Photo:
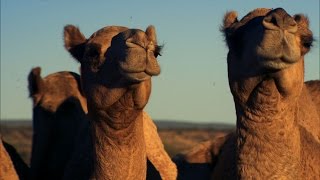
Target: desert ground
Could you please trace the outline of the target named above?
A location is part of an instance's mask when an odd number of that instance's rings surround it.
[[[169,154],[172,157],[181,152],[187,151],[199,143],[227,133],[234,129],[233,125],[218,124],[212,123],[203,124],[199,123],[190,123],[166,121],[155,121],[158,127],[158,131],[163,142],[166,150]],[[32,121],[3,121],[3,119],[0,123],[0,133],[5,141],[14,146],[25,162],[29,165],[30,159],[32,140]]]

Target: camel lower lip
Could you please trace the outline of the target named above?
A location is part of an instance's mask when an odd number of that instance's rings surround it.
[[[134,82],[139,82],[144,81],[150,78],[151,76],[147,74],[147,73],[143,71],[141,72],[129,73],[122,70],[120,71],[123,76],[127,79]]]

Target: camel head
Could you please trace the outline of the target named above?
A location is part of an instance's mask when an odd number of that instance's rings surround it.
[[[126,107],[142,110],[148,101],[151,91],[151,76],[157,76],[160,72],[160,67],[156,58],[160,54],[161,46],[157,45],[156,33],[154,27],[150,26],[144,31],[137,29],[129,29],[125,27],[117,26],[110,26],[102,28],[96,32],[87,39],[83,35],[78,28],[72,25],[67,25],[64,29],[64,37],[65,47],[76,60],[81,63],[81,74],[84,90],[88,100],[89,115],[91,109],[100,117],[110,116],[110,106],[120,101],[122,105],[126,103]],[[98,113],[102,111],[109,111],[106,113]],[[111,111],[119,110],[118,107]],[[134,116],[128,119],[134,119]]]
[[[235,101],[243,105],[265,103],[273,101],[277,101],[282,99],[296,99],[299,95],[303,86],[304,76],[304,55],[309,51],[313,41],[312,33],[309,29],[309,23],[307,17],[301,14],[290,16],[283,8],[271,9],[258,8],[250,12],[239,21],[237,18],[237,13],[233,11],[226,13],[223,22],[222,31],[225,37],[226,43],[229,49],[228,56],[228,63],[229,85]]]
[[[33,101],[33,107],[40,107],[46,111],[51,113],[55,113],[59,107],[64,103],[75,100],[80,102],[82,108],[86,113],[87,111],[85,99],[81,92],[80,78],[77,74],[70,72],[60,72],[54,73],[49,75],[44,78],[41,77],[41,67],[36,67],[31,70],[28,76],[28,82],[29,94]]]

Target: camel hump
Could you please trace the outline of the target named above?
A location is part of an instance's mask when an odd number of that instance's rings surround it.
[[[28,85],[29,93],[30,97],[36,94],[40,93],[43,85],[43,80],[41,76],[41,68],[39,67],[34,67],[29,74],[28,79]]]

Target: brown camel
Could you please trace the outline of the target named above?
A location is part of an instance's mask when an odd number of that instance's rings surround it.
[[[34,102],[34,125],[33,148],[31,162],[31,166],[33,179],[88,179],[92,173],[92,147],[89,128],[89,122],[85,116],[87,112],[86,98],[82,94],[80,80],[80,76],[72,72],[62,72],[54,73],[42,78],[40,74],[41,69],[38,67],[31,70],[29,77],[29,85],[30,95]],[[154,124],[150,117],[145,112],[143,115],[144,131],[144,135],[147,142],[146,147],[148,160],[153,163],[147,166],[155,167],[163,179],[169,179],[174,176],[177,172],[169,157],[165,151]],[[157,173],[148,172],[148,177],[158,177]],[[170,168],[163,168],[168,166]]]
[[[304,15],[299,14],[292,17],[282,8],[276,9],[255,9],[238,22],[236,12],[228,12],[225,16],[222,29],[224,33],[229,50],[228,55],[228,72],[230,89],[234,99],[237,116],[237,129],[235,134],[222,146],[219,158],[213,173],[213,179],[320,179],[320,147],[317,130],[319,129],[319,115],[312,100],[308,89],[304,83],[304,56],[309,50],[313,42],[312,32],[308,29],[309,21]]]
[[[17,180],[19,179],[17,173],[15,169],[12,161],[9,155],[4,146],[1,137],[0,140],[0,179],[3,180]]]
[[[86,118],[87,109],[86,100],[81,91],[80,76],[75,73],[69,72],[60,72],[51,74],[44,78],[40,76],[41,71],[40,66],[31,70],[28,78],[29,82],[29,88],[30,96],[33,101],[33,132],[31,162],[31,173],[32,179],[62,179],[65,173],[65,169],[68,167],[68,163],[75,153],[79,143],[78,139],[82,138],[90,147],[88,134],[89,121]],[[80,178],[72,178],[75,179],[88,179],[90,175],[90,161],[83,158],[75,169],[75,172],[78,172]],[[90,157],[90,148],[87,148],[86,157]]]
[[[147,103],[151,92],[151,77],[160,74],[160,68],[156,58],[160,52],[160,48],[157,44],[155,29],[153,26],[149,26],[145,32],[137,29],[129,29],[125,27],[115,26],[106,27],[101,29],[95,33],[88,39],[83,36],[79,29],[71,25],[67,25],[64,30],[65,47],[71,54],[76,59],[81,63],[81,75],[83,88],[87,98],[88,110],[88,116],[91,122],[94,148],[94,178],[99,179],[146,179],[146,166],[147,162],[146,145],[143,130],[143,109]]]

